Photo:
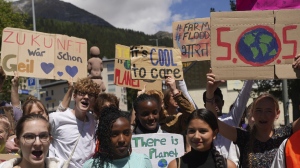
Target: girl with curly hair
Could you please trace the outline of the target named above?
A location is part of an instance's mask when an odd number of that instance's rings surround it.
[[[133,152],[131,152],[131,142],[132,132],[131,132],[129,115],[124,113],[114,106],[110,106],[103,109],[100,115],[101,121],[100,119],[96,133],[97,139],[101,142],[100,147],[96,152],[93,158],[89,160],[84,163],[83,168],[118,168],[118,167],[129,168],[137,167],[150,168],[152,167],[151,163],[149,159],[146,155]]]

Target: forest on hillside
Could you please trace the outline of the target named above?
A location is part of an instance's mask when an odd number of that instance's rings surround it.
[[[173,47],[172,39],[168,38],[164,38],[158,37],[154,35],[148,35],[142,32],[135,31],[127,29],[115,28],[83,24],[71,22],[65,22],[56,20],[48,19],[38,19],[36,22],[36,30],[40,32],[50,33],[55,34],[62,34],[70,36],[73,36],[86,39],[88,44],[88,49],[92,46],[98,46],[101,50],[101,57],[105,56],[108,58],[115,58],[115,44],[120,44],[129,46],[134,45],[150,45],[155,46],[157,41],[149,39],[158,39],[159,46]],[[32,27],[31,19],[28,19],[28,23],[27,27]]]

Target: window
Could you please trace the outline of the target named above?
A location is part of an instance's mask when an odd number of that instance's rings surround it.
[[[54,95],[54,90],[51,90],[51,95]]]
[[[49,108],[49,104],[46,104],[47,108],[48,110]]]
[[[108,92],[110,93],[114,93],[115,91],[115,85],[108,85]]]
[[[54,103],[52,103],[52,109],[54,109]]]
[[[108,82],[114,82],[114,74],[109,74],[108,77]]]
[[[107,71],[109,72],[113,72],[114,70],[114,64],[107,64]]]
[[[46,96],[48,96],[48,91],[46,91]]]

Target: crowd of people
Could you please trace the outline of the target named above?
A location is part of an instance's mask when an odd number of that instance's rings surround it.
[[[291,157],[286,157],[285,147],[292,153],[297,143],[296,138],[289,138],[294,132],[296,136],[300,127],[299,119],[287,125],[274,129],[274,123],[280,113],[278,100],[270,94],[266,93],[259,95],[250,106],[246,108],[252,87],[253,81],[246,81],[242,89],[230,109],[229,113],[223,114],[224,97],[219,87],[220,81],[215,80],[215,76],[211,68],[207,74],[207,87],[203,95],[204,106],[199,109],[191,98],[183,81],[176,82],[172,76],[166,76],[167,91],[145,89],[139,92],[133,103],[133,111],[130,113],[119,110],[119,100],[114,94],[104,93],[100,86],[89,77],[80,79],[74,84],[70,81],[68,90],[59,106],[57,111],[49,114],[42,102],[34,97],[30,96],[20,105],[18,93],[18,77],[17,73],[12,80],[11,97],[11,103],[1,101],[1,107],[12,107],[13,121],[4,113],[0,115],[0,154],[15,154],[19,157],[4,161],[0,164],[0,168],[10,168],[14,167],[29,168],[81,168],[132,167],[151,168],[152,165],[148,156],[144,154],[139,154],[132,150],[131,143],[132,134],[165,133],[182,134],[185,143],[184,148],[186,153],[182,156],[173,160],[168,164],[168,168],[193,168],[212,167],[223,168],[227,167],[232,168],[239,167],[248,168],[284,167],[296,164]],[[6,78],[5,72],[0,67],[0,89]],[[298,68],[300,64],[297,56],[293,68]],[[75,102],[74,109],[69,108],[72,97]],[[248,122],[242,119],[246,116]]]

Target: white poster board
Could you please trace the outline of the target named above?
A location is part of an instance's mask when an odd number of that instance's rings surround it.
[[[184,155],[184,143],[183,136],[179,134],[163,133],[155,133],[153,134],[146,134],[132,135],[131,146],[132,144],[132,149],[134,152],[146,154],[149,157],[152,164],[153,168],[166,168],[170,162],[171,161],[176,158],[178,158]]]

